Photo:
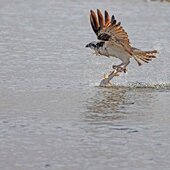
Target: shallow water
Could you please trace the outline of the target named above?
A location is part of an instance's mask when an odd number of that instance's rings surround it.
[[[124,1],[108,1],[103,2],[93,1],[58,1],[32,0],[28,1],[16,0],[11,2],[2,0],[0,10],[0,95],[0,169],[7,170],[14,170],[67,169],[71,170],[88,169],[92,170],[115,169],[131,170],[142,169],[151,170],[170,169],[170,116],[169,112],[170,94],[170,71],[169,67],[170,61],[170,51],[169,47],[170,41],[170,3],[165,3],[134,0]],[[96,38],[90,27],[88,15],[90,9],[107,9],[115,14],[116,18],[122,21],[122,24],[128,33],[133,46],[144,49],[159,49],[159,57],[150,63],[139,67],[132,60],[127,74],[115,78],[112,82],[115,85],[111,88],[104,88],[98,87],[104,73],[111,71],[112,64],[118,60],[94,56],[89,50],[85,49],[85,45]]]

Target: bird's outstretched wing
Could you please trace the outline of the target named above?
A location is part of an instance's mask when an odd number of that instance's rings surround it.
[[[110,45],[114,45],[124,49],[127,52],[131,55],[134,55],[132,54],[133,52],[132,47],[131,47],[127,32],[125,32],[125,31],[121,25],[121,23],[116,21],[116,20],[113,14],[112,17],[110,17],[108,12],[106,11],[105,10],[104,17],[99,9],[97,9],[97,16],[96,13],[92,10],[90,10],[90,20],[92,28],[96,35],[99,40],[108,41],[108,42]]]

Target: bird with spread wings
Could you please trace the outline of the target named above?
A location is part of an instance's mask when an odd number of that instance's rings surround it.
[[[148,63],[150,61],[154,58],[156,58],[157,50],[145,51],[132,47],[129,40],[128,35],[125,31],[121,25],[121,23],[116,21],[116,20],[113,14],[110,18],[108,11],[104,11],[104,16],[98,8],[96,13],[92,10],[90,10],[90,21],[92,28],[96,35],[99,41],[94,41],[86,45],[86,47],[88,47],[94,50],[96,55],[103,55],[109,57],[111,56],[119,59],[123,62],[122,63],[118,65],[113,65],[113,69],[117,69],[120,72],[124,71],[124,72],[128,71],[126,69],[127,66],[130,62],[130,58],[134,58],[140,67],[141,64],[142,66],[142,62]]]

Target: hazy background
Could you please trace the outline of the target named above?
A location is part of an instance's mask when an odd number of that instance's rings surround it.
[[[95,1],[52,0],[48,1],[44,0],[0,0],[0,126],[0,169],[7,170],[38,170],[42,169],[59,170],[77,170],[81,169],[98,170],[108,169],[141,170],[168,170],[170,166],[170,117],[169,113],[170,93],[170,47],[170,4],[165,2],[154,2],[138,0],[119,1],[115,0]],[[111,82],[116,86],[112,88],[102,88],[98,87],[103,75],[111,70],[114,63],[119,60],[102,57],[95,57],[90,50],[85,48],[86,44],[97,39],[89,24],[89,10],[98,8],[102,10],[106,9],[121,22],[128,34],[133,46],[146,50],[158,49],[159,57],[149,64],[138,67],[135,61],[131,61],[128,73],[116,78]]]

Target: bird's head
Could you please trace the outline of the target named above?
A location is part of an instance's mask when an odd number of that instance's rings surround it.
[[[99,55],[103,54],[101,52],[101,50],[102,49],[105,43],[104,41],[97,41],[99,42],[94,41],[90,43],[85,46],[88,47],[93,50],[94,50],[94,54],[96,54],[96,56]],[[101,49],[100,49],[100,48],[101,48]]]
[[[90,43],[85,46],[85,47],[90,48],[94,50],[98,49],[97,48],[97,42],[94,41]]]

